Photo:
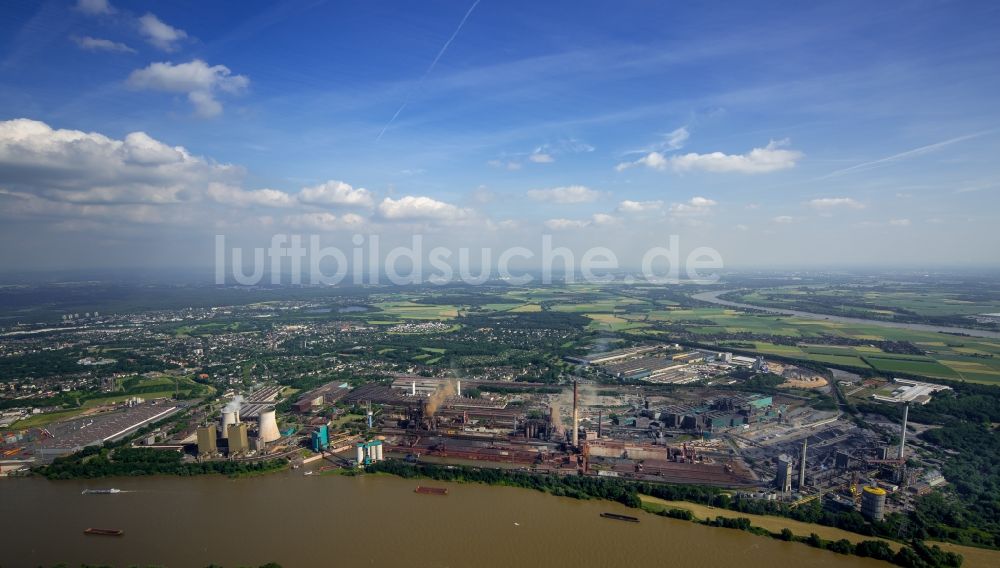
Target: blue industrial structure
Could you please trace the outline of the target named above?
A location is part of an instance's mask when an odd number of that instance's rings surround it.
[[[326,425],[322,425],[312,432],[311,442],[313,451],[317,453],[327,449],[329,446],[329,437],[328,428]]]

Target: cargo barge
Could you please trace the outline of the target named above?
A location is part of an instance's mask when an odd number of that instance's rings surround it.
[[[84,489],[80,494],[116,494],[121,493],[121,490],[116,488],[110,488],[108,489]]]
[[[84,530],[84,533],[88,535],[109,536],[123,536],[123,530],[119,529],[89,528]]]
[[[600,516],[605,518],[628,522],[638,523],[639,519],[635,517],[623,515],[612,513],[605,512],[600,514]]]
[[[448,490],[445,488],[419,486],[415,489],[415,493],[433,495],[439,495],[443,496],[448,494]]]

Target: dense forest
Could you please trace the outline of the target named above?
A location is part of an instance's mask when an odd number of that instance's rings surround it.
[[[236,476],[267,472],[282,469],[287,466],[287,462],[281,459],[253,462],[216,461],[195,463],[183,461],[182,456],[179,452],[168,450],[123,447],[115,449],[109,448],[101,448],[94,446],[73,455],[57,459],[50,465],[39,468],[38,472],[50,479],[92,478],[118,476],[173,475],[185,476],[209,474],[220,474]]]

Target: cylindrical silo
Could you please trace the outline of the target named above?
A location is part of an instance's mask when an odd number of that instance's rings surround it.
[[[879,521],[883,520],[887,492],[879,487],[869,486],[865,486],[862,492],[862,498],[861,507],[863,515],[873,520]]]
[[[360,467],[364,462],[364,444],[358,443],[356,447],[356,459]]]
[[[381,442],[376,443],[376,460],[379,461],[383,461],[383,446]]]

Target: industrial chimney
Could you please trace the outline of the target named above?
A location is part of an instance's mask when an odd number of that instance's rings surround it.
[[[806,474],[806,467],[807,447],[807,443],[808,439],[806,438],[803,442],[802,448],[800,468],[799,483],[799,490],[801,491],[805,488]]]
[[[263,411],[259,414],[258,434],[258,438],[265,443],[273,442],[277,440],[281,437],[276,420],[276,416],[274,408],[269,410]]]
[[[908,414],[909,404],[905,402],[904,409],[903,418],[901,432],[901,439],[898,456],[898,459],[902,460],[905,459],[904,451],[905,453],[906,431],[908,418]]]
[[[572,443],[573,447],[579,447],[579,423],[578,400],[578,384],[576,380],[574,380],[573,389],[573,422]]]
[[[460,398],[462,396],[461,385],[461,381],[457,379],[456,384],[456,396]]]

